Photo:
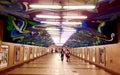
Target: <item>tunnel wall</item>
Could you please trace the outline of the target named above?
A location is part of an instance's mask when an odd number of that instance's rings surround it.
[[[82,59],[97,65],[97,66],[102,67],[106,69],[120,74],[120,23],[118,26],[118,40],[119,42],[115,44],[104,45],[96,46],[81,47],[77,48],[73,48],[71,49],[71,53],[75,56],[76,56]]]
[[[27,62],[28,62],[42,56],[47,54],[48,53],[48,49],[45,47],[33,46],[29,45],[25,45],[12,43],[2,42],[2,44],[0,46],[0,71],[2,71],[13,67],[24,63]]]

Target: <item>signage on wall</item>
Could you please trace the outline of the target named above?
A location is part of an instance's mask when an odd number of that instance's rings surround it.
[[[14,63],[16,63],[20,61],[20,46],[15,46],[14,49]]]
[[[24,49],[24,61],[28,60],[27,59],[27,55],[28,57],[27,53],[28,55],[28,48],[26,46]]]
[[[105,60],[106,57],[105,54],[106,54],[105,47],[101,47],[100,49],[99,47],[99,56],[100,64],[105,65],[106,61],[105,63],[106,58]]]
[[[8,46],[6,45],[1,45],[0,48],[0,68],[7,67],[8,61]]]

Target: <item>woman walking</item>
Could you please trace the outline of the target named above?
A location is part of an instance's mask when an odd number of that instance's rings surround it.
[[[67,62],[70,61],[70,52],[67,48],[66,52],[65,56],[66,54],[66,60]]]

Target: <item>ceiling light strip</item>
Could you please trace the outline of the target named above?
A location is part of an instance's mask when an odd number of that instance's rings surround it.
[[[62,7],[63,6],[55,5],[30,5],[31,8],[35,8],[42,9],[48,8],[49,9],[61,9]]]
[[[86,5],[84,6],[65,6],[62,8],[67,9],[94,9],[96,7],[93,5]]]
[[[47,31],[52,31],[50,30],[55,31],[59,31],[59,29],[51,28],[46,28]]]
[[[86,16],[63,16],[63,18],[67,18],[74,19],[86,19],[88,17]]]
[[[62,22],[62,24],[83,24],[80,22]]]
[[[71,19],[86,19],[88,17],[86,16],[63,16],[63,18],[68,19],[66,18]],[[57,18],[55,19],[59,18],[58,19],[62,17],[58,16],[54,16],[44,15],[36,15],[37,18]]]
[[[62,9],[62,6],[58,5],[42,5],[33,4],[29,5],[29,7],[39,9]],[[94,9],[95,7],[95,5],[85,5],[81,6],[63,6],[63,9]]]
[[[62,22],[62,24],[82,24],[82,22]],[[41,23],[52,24],[60,24],[60,22],[51,22],[45,21],[41,21]]]
[[[55,16],[43,15],[36,15],[36,17],[41,18],[60,18],[60,16]]]
[[[60,22],[52,22],[44,21],[39,22],[41,23],[52,24],[57,25],[55,24],[60,24]]]

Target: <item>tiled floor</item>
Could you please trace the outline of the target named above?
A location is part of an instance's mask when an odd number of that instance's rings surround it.
[[[70,62],[66,62],[65,58],[63,62],[60,59],[60,57],[58,53],[53,53],[55,54],[50,54],[39,58],[29,63],[25,64],[10,71],[5,74],[8,75],[110,75],[112,74],[108,73],[101,69],[94,66],[95,65],[91,65],[88,63],[86,63],[78,58],[71,56],[71,60]]]

